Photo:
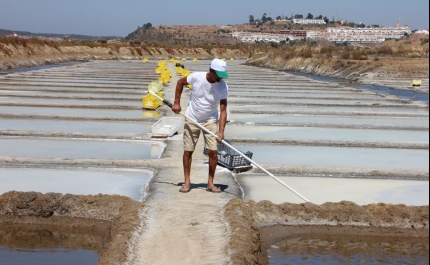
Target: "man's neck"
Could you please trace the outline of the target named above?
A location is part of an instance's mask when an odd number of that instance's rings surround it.
[[[214,80],[213,79],[210,73],[206,73],[206,78],[208,82],[212,84],[217,83],[220,81]]]

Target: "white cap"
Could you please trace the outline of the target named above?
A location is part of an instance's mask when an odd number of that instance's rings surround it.
[[[214,70],[215,70],[216,73],[218,77],[223,78],[228,78],[227,65],[225,61],[218,59],[214,59],[211,63],[210,68]]]

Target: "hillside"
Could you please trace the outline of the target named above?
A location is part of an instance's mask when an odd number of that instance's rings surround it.
[[[272,24],[268,23],[261,25],[240,24],[236,25],[220,26],[160,26],[154,27],[149,23],[148,23],[129,34],[125,39],[129,41],[140,41],[146,44],[163,44],[171,46],[180,45],[236,45],[241,44],[238,40],[232,37],[229,33],[236,32],[255,32],[279,34],[281,30],[323,30],[336,25],[301,25],[285,22],[278,22]]]
[[[53,38],[57,38],[64,39],[65,38],[77,40],[90,40],[103,38],[104,39],[117,39],[122,37],[114,36],[93,36],[74,34],[64,34],[42,33],[34,33],[23,31],[16,31],[10,30],[0,29],[0,36],[6,36],[16,34],[19,36],[28,37],[36,37]]]

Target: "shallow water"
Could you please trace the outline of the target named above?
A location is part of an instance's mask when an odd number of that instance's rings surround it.
[[[90,140],[86,141],[82,140],[63,140],[29,139],[17,139],[0,139],[0,156],[18,156],[44,158],[59,158],[82,159],[90,159],[94,158],[101,159],[158,159],[164,150],[164,143],[132,141],[134,142],[121,141],[116,141],[102,140],[104,141]],[[26,148],[16,148],[17,146]]]
[[[13,190],[27,192],[34,191],[44,193],[52,192],[65,194],[88,195],[95,195],[100,193],[111,195],[115,194],[129,197],[138,201],[142,201],[146,195],[144,189],[144,187],[152,177],[151,171],[125,170],[86,170],[36,169],[24,169],[0,168],[0,194]]]
[[[309,78],[316,81],[327,82],[349,82],[349,80],[341,78],[330,77],[324,76],[319,76],[308,74],[296,72],[284,72],[295,76],[296,76]]]
[[[377,98],[374,93],[358,93],[355,91],[322,91],[314,91],[310,89],[305,91],[291,90],[271,90],[259,91],[254,89],[232,90],[229,89],[229,98],[232,97],[250,98],[255,97],[279,97],[279,96],[283,97],[316,98],[330,98],[349,99],[353,98],[363,100],[371,100]]]
[[[54,227],[31,225],[26,224],[25,226],[16,224],[18,225],[2,225],[0,228],[0,265],[55,265],[59,264],[66,265],[96,265],[99,259],[104,239],[102,234],[85,234],[81,232],[57,232]]]
[[[429,264],[429,244],[420,240],[395,239],[386,237],[350,236],[312,235],[285,239],[274,244],[268,249],[269,265],[304,264],[367,264],[371,265],[388,264],[398,265],[411,264]]]
[[[418,93],[413,91],[400,90],[392,88],[373,85],[360,85],[358,86],[354,86],[354,88],[373,91],[379,93],[379,94],[392,95],[396,96],[400,98],[412,100],[417,100],[429,103],[429,94]],[[349,80],[345,79],[328,77],[311,75],[307,74],[292,72],[288,72],[296,76],[300,76],[310,78],[313,80],[332,83],[341,82],[349,82]]]
[[[2,98],[0,94],[0,102],[21,102],[26,103],[30,102],[35,103],[56,104],[65,103],[63,104],[82,105],[98,105],[131,106],[141,107],[143,102],[139,99],[128,101],[121,101],[116,100],[96,99],[89,100],[81,99],[83,100],[71,99],[57,99],[53,98],[51,99],[45,98],[47,99],[39,98],[23,98],[18,96],[16,97],[3,97]]]
[[[54,68],[68,66],[65,64],[52,64],[50,65],[45,65],[41,66],[24,68],[10,69],[4,70],[0,70],[0,75],[6,75],[12,73],[20,73],[32,71],[47,69],[51,69]],[[75,62],[78,63],[80,62]]]
[[[24,95],[29,96],[35,96],[62,97],[80,97],[105,98],[119,98],[124,99],[122,98],[133,100],[142,100],[143,95],[137,94],[138,95],[133,94],[121,93],[87,93],[59,92],[51,92],[29,91],[16,91],[4,90],[0,90],[0,96],[6,94],[10,94],[16,96]]]
[[[250,137],[270,139],[292,139],[315,140],[329,140],[352,141],[364,141],[401,142],[410,142],[429,143],[429,131],[405,131],[357,129],[322,128],[316,128],[280,126],[266,126],[236,125],[232,124],[227,126],[226,127],[225,132],[226,138],[231,137]]]
[[[27,80],[8,80],[10,79],[4,80],[4,79],[0,81],[0,85],[5,85],[9,86],[12,85],[17,86],[15,85],[24,86],[41,87],[54,88],[61,87],[70,89],[71,88],[88,89],[97,88],[102,89],[129,90],[136,91],[144,89],[148,85],[142,84],[137,85],[129,84],[131,85],[125,84],[120,85],[116,84],[101,84],[96,82],[90,83],[83,83],[65,82],[61,83],[57,82],[35,81]]]
[[[390,88],[372,85],[362,85],[358,86],[353,86],[356,88],[374,91],[380,94],[383,94],[394,95],[400,98],[404,98],[406,99],[422,101],[428,103],[429,103],[429,94],[417,93],[413,91],[399,90],[394,89]]]
[[[403,204],[417,206],[428,205],[429,199],[429,181],[401,180],[369,179],[345,178],[328,177],[284,176],[276,176],[276,177],[313,203],[319,205],[329,202],[351,201],[361,205],[365,205],[374,203]],[[239,182],[244,189],[245,195],[245,199],[257,201],[267,200],[276,204],[280,204],[285,202],[296,203],[302,203],[305,201],[268,175],[240,174],[236,176]]]
[[[161,119],[161,114],[159,112],[152,110],[119,110],[101,109],[69,108],[58,108],[36,107],[30,107],[8,106],[0,106],[0,113],[11,114],[33,114],[56,115],[66,115],[89,116],[128,117],[160,117]]]
[[[377,168],[388,168],[392,169],[396,168],[411,169],[429,169],[429,150],[390,149],[358,148],[324,147],[302,146],[270,145],[253,145],[240,143],[235,145],[236,148],[244,152],[249,151],[253,153],[252,159],[257,163],[263,163],[287,165],[299,165],[322,166],[356,167]]]
[[[24,248],[10,249],[5,247],[0,244],[0,260],[2,265],[59,265],[57,264],[66,265],[94,265],[98,263],[100,255],[92,251],[81,249],[50,248]]]
[[[271,123],[275,124],[282,123],[304,123],[327,124],[334,124],[338,125],[343,124],[368,125],[383,125],[406,126],[425,126],[429,127],[429,118],[412,118],[380,117],[346,117],[338,116],[340,117],[316,116],[307,116],[303,115],[299,116],[285,115],[261,114],[248,114],[234,113],[230,115],[230,120],[235,121],[262,123]]]
[[[287,98],[270,98],[268,97],[263,99],[256,97],[229,97],[229,103],[233,105],[237,104],[241,104],[241,102],[258,102],[264,101],[265,104],[297,104],[341,104],[345,105],[358,104],[369,104],[374,103],[372,104],[389,105],[401,105],[404,103],[392,101],[383,101],[375,97],[371,99],[354,99],[356,98],[338,100],[340,99],[317,99],[313,98],[311,99],[303,98],[299,99]]]
[[[151,130],[152,123],[132,122],[127,123],[111,122],[74,121],[62,121],[40,120],[8,120],[10,119],[2,120],[0,118],[0,130],[24,130],[47,131],[76,132],[101,133],[137,133],[142,134],[149,133]]]
[[[411,114],[409,115],[419,114],[423,114],[428,115],[429,113],[428,109],[422,108],[408,108],[386,107],[358,106],[354,105],[346,106],[319,106],[297,105],[268,105],[264,103],[258,105],[244,105],[236,104],[234,105],[230,104],[229,107],[232,110],[236,109],[253,111],[254,110],[287,111],[313,111],[336,112],[359,112],[364,114],[367,113],[371,114],[380,113]]]

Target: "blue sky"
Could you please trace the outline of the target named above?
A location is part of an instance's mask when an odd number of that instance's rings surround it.
[[[124,37],[139,27],[149,22],[155,26],[162,25],[218,25],[239,24],[248,22],[249,14],[261,19],[264,12],[274,18],[281,15],[302,14],[306,16],[309,12],[316,16],[321,14],[331,19],[339,13],[339,17],[356,23],[362,22],[367,25],[376,24],[383,26],[395,26],[399,17],[402,25],[407,24],[413,29],[429,29],[429,0],[277,0],[210,0],[100,0],[0,0],[0,28],[3,29],[41,33],[76,34],[99,36],[119,36]]]

